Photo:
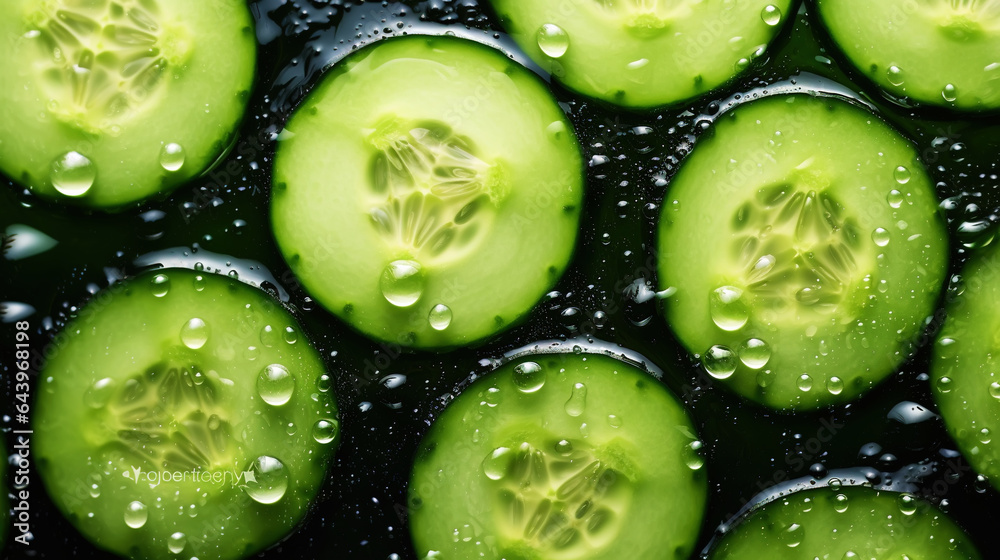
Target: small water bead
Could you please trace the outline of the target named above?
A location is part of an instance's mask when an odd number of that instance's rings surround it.
[[[407,260],[397,260],[388,264],[383,271],[380,280],[380,288],[383,295],[388,302],[394,306],[403,308],[411,306],[419,300],[423,292],[425,280],[421,265],[417,261]]]
[[[703,442],[696,440],[685,445],[684,452],[685,464],[692,470],[699,470],[704,466],[705,462],[704,458],[699,451],[703,448]]]
[[[743,297],[743,290],[733,286],[722,286],[712,291],[710,295],[710,313],[715,324],[720,328],[726,331],[735,331],[740,329],[747,323],[750,313],[750,309]]]
[[[277,342],[278,336],[274,328],[270,325],[265,325],[261,330],[260,337],[261,343],[266,347],[273,347]]]
[[[894,189],[889,192],[887,196],[887,201],[889,205],[893,208],[900,208],[905,198],[902,192],[898,190]]]
[[[756,379],[755,379],[758,386],[762,388],[765,388],[772,384],[776,377],[776,374],[771,370],[760,370],[757,374]]]
[[[616,415],[612,414],[608,416],[608,423],[610,427],[615,428],[619,428],[622,426],[622,422],[621,418]]]
[[[170,552],[174,554],[178,554],[184,550],[187,542],[187,538],[185,534],[181,532],[176,532],[171,534],[167,541],[167,546]]]
[[[992,438],[990,430],[987,428],[982,428],[979,432],[979,441],[984,444],[988,444],[991,442]]]
[[[555,443],[554,447],[555,451],[561,455],[568,455],[573,452],[573,447],[571,442],[567,440],[563,439]]]
[[[780,23],[782,16],[780,9],[774,5],[768,5],[761,11],[761,20],[767,25],[773,27]]]
[[[833,395],[840,395],[844,388],[844,383],[842,379],[836,376],[833,376],[828,379],[826,384],[828,392]]]
[[[804,392],[807,392],[811,390],[813,386],[813,380],[811,376],[807,374],[803,374],[798,377],[796,384],[798,389]]]
[[[164,274],[157,274],[150,280],[151,292],[155,297],[164,297],[169,292],[170,286],[170,280],[168,276]]]
[[[912,495],[903,493],[897,498],[897,503],[901,512],[906,515],[911,515],[916,512],[918,503],[916,498]]]
[[[326,374],[322,374],[324,375],[319,376],[316,383],[317,389],[321,392],[328,392],[332,387],[332,380],[330,376]]]
[[[53,187],[61,194],[68,197],[79,197],[85,195],[92,187],[96,178],[97,171],[95,165],[90,159],[76,151],[70,151],[55,160],[51,166],[50,177]]]
[[[842,560],[855,560],[859,558],[858,554],[852,551],[847,551],[842,558]]]
[[[989,394],[995,399],[1000,399],[1000,382],[992,382],[989,387]]]
[[[904,80],[903,77],[903,73],[901,68],[895,65],[891,65],[887,70],[887,78],[889,82],[893,85],[898,87],[902,85]]]
[[[890,239],[890,234],[885,228],[879,227],[874,230],[872,234],[872,239],[875,244],[880,247],[885,247],[889,243]]]
[[[894,171],[894,178],[896,182],[902,185],[908,183],[912,176],[911,171],[907,167],[903,166],[898,166]]]
[[[944,100],[950,103],[956,101],[957,97],[957,89],[954,85],[949,83],[950,84],[946,84],[942,90],[942,96]]]
[[[541,366],[534,362],[523,362],[515,367],[513,371],[513,381],[518,390],[524,393],[532,393],[537,391],[543,387],[546,380],[546,376],[545,372]]]
[[[255,459],[246,471],[253,471],[253,479],[245,479],[244,491],[254,500],[262,504],[273,504],[283,498],[287,489],[289,477],[288,470],[280,460],[274,457],[264,455]]]
[[[797,547],[802,541],[804,533],[804,530],[802,526],[796,523],[793,523],[780,534],[780,539],[787,547],[792,548]]]
[[[574,383],[571,394],[564,407],[566,413],[571,416],[577,417],[583,414],[586,404],[586,397],[587,391],[586,386],[582,383]]]
[[[266,403],[273,406],[282,406],[290,400],[295,388],[295,380],[287,368],[279,364],[271,364],[260,371],[256,385],[259,394]]]
[[[293,326],[287,326],[284,330],[283,337],[284,341],[288,344],[295,344],[298,339],[298,335]]]
[[[713,377],[717,379],[725,379],[731,376],[736,371],[738,364],[738,359],[735,352],[726,346],[718,345],[714,345],[705,352],[702,358],[702,363],[706,371]]]
[[[84,401],[90,408],[97,409],[105,407],[110,401],[114,393],[115,385],[115,381],[111,378],[104,378],[97,381],[85,392],[83,397]]]
[[[488,454],[484,459],[482,463],[483,472],[490,480],[499,480],[503,478],[509,465],[511,449],[506,447],[498,447]]]
[[[842,494],[838,494],[834,499],[834,509],[840,513],[844,513],[848,508],[848,499],[846,495]]]
[[[204,290],[207,283],[205,277],[201,275],[196,275],[193,280],[194,288],[195,290],[200,292]]]
[[[328,444],[335,440],[338,434],[339,428],[339,424],[337,420],[329,419],[321,419],[315,423],[312,429],[312,435],[315,441],[321,444]]]
[[[134,529],[140,528],[144,526],[148,517],[148,510],[146,505],[139,501],[132,501],[126,506],[124,514],[124,520],[127,526]]]
[[[570,40],[569,36],[560,26],[550,23],[546,23],[541,26],[537,33],[537,43],[541,51],[546,55],[552,58],[560,58],[567,52]]]
[[[949,393],[952,388],[952,381],[950,377],[944,376],[937,381],[937,390],[941,393]]]
[[[185,161],[185,153],[183,147],[176,143],[167,143],[161,148],[159,156],[159,162],[162,168],[169,172],[175,172],[181,169]]]
[[[184,345],[191,349],[196,350],[201,348],[206,344],[210,334],[210,330],[205,321],[199,318],[192,318],[183,325],[180,331],[180,338]]]
[[[768,362],[771,356],[771,347],[763,340],[755,338],[750,338],[742,343],[738,351],[740,360],[748,367],[755,370],[763,368]]]
[[[441,304],[437,304],[429,311],[428,320],[431,328],[437,331],[443,331],[450,326],[453,316],[452,310],[447,305]]]

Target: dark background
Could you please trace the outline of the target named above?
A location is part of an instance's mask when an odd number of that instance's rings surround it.
[[[997,491],[968,468],[935,415],[898,415],[907,400],[935,410],[926,374],[929,358],[927,343],[895,374],[858,402],[803,414],[782,414],[749,404],[709,382],[671,334],[642,285],[655,289],[654,230],[665,188],[677,166],[717,111],[765,89],[826,90],[835,81],[877,106],[884,117],[913,139],[935,181],[953,240],[952,274],[958,273],[970,254],[993,239],[1000,201],[997,161],[1000,150],[1000,118],[981,115],[962,120],[935,110],[909,110],[883,101],[874,89],[845,65],[804,7],[764,57],[734,83],[687,106],[640,113],[615,110],[552,86],[579,133],[586,159],[606,155],[607,163],[589,166],[587,200],[576,257],[562,280],[521,324],[478,347],[442,354],[397,352],[357,335],[306,296],[278,254],[269,230],[267,208],[274,134],[328,65],[362,45],[399,33],[454,33],[501,47],[521,62],[527,60],[500,31],[496,19],[475,0],[384,2],[301,0],[250,1],[260,44],[257,84],[237,147],[215,171],[164,198],[112,216],[56,207],[34,197],[4,177],[0,197],[0,225],[27,224],[60,242],[44,254],[17,261],[1,259],[0,300],[25,303],[37,310],[30,317],[35,358],[42,359],[48,341],[96,290],[139,269],[136,258],[191,266],[197,261],[247,272],[260,265],[279,279],[292,307],[336,376],[344,436],[327,481],[302,527],[260,557],[413,559],[406,520],[406,486],[413,452],[448,394],[457,394],[473,377],[489,371],[503,353],[538,340],[576,338],[608,341],[641,352],[664,370],[664,382],[686,402],[705,445],[711,496],[698,547],[706,546],[717,526],[772,484],[849,468],[849,478],[881,484],[907,482],[909,488],[943,508],[969,532],[986,558],[999,554],[994,533],[1000,504]],[[31,481],[33,542],[29,547],[8,543],[5,553],[10,558],[105,558],[55,510],[34,470]],[[13,325],[2,323],[3,364],[4,414],[13,414]],[[3,431],[18,428],[4,415]]]

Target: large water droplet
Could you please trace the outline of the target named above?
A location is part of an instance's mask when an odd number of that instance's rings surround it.
[[[176,532],[171,534],[167,541],[167,546],[170,552],[174,554],[178,554],[182,552],[186,546],[187,538],[185,534],[181,532]]]
[[[911,515],[916,512],[918,503],[916,498],[912,495],[903,493],[899,496],[897,500],[898,505],[901,512],[906,515]]]
[[[733,286],[724,286],[713,290],[710,294],[710,313],[715,324],[720,328],[727,331],[736,331],[743,327],[748,321],[750,312],[749,306],[743,298],[743,290]]]
[[[176,172],[183,166],[185,159],[185,153],[183,147],[176,143],[168,143],[161,148],[159,156],[159,163],[164,170],[171,172]]]
[[[700,452],[703,446],[702,442],[698,440],[694,440],[686,445],[683,451],[685,464],[692,470],[700,470],[704,465],[705,461]]]
[[[532,393],[539,390],[544,386],[546,379],[546,375],[542,367],[538,364],[534,362],[524,362],[516,366],[513,371],[513,381],[518,390],[524,393]]]
[[[800,391],[807,392],[811,390],[813,386],[813,380],[811,376],[807,374],[803,374],[798,377],[796,384]]]
[[[182,326],[180,333],[180,338],[184,345],[191,349],[201,349],[206,343],[209,336],[209,328],[205,321],[199,318],[192,318]]]
[[[898,190],[894,189],[889,192],[887,196],[887,201],[892,208],[900,208],[904,200],[904,195]]]
[[[148,511],[146,505],[139,501],[131,501],[126,507],[124,514],[124,520],[126,525],[134,529],[138,529],[145,525],[148,517]]]
[[[552,58],[560,58],[567,52],[570,40],[568,35],[560,26],[550,23],[546,23],[541,26],[537,33],[537,44],[544,54]]]
[[[380,281],[380,288],[385,299],[391,304],[398,307],[409,307],[418,301],[423,292],[425,280],[421,265],[417,261],[407,260],[397,260],[388,264],[383,271]]]
[[[259,503],[266,504],[272,504],[280,500],[285,494],[288,485],[289,475],[288,470],[279,459],[264,455],[255,459],[243,474],[245,484],[244,489],[251,498]]]
[[[295,388],[295,380],[287,368],[279,364],[272,364],[262,369],[258,377],[256,386],[259,394],[266,403],[273,406],[282,406],[290,400]]]
[[[335,440],[337,436],[339,428],[339,424],[336,420],[328,419],[321,419],[315,423],[312,429],[312,434],[315,441],[322,444],[327,444]]]
[[[168,276],[164,274],[157,274],[150,280],[151,293],[157,297],[164,297],[169,292],[170,286],[170,280]]]
[[[452,310],[447,305],[441,304],[436,304],[430,311],[428,317],[429,324],[434,330],[441,331],[445,330],[450,326],[453,316]]]
[[[796,523],[793,523],[780,534],[780,539],[785,546],[792,548],[797,547],[802,541],[804,534],[804,530],[802,526]]]
[[[872,239],[877,246],[883,247],[889,244],[890,238],[890,234],[885,228],[879,227],[873,231],[872,235]]]
[[[837,512],[841,513],[845,512],[848,508],[848,499],[846,495],[842,494],[837,494],[834,499],[834,508]]]
[[[567,414],[574,417],[577,417],[583,414],[586,404],[586,395],[587,391],[586,386],[582,383],[575,383],[572,389],[571,395],[566,402],[564,407]]]
[[[942,90],[942,96],[944,100],[950,103],[956,101],[957,97],[957,89],[954,85],[949,83],[950,84],[946,84]]]
[[[891,65],[887,70],[887,78],[889,82],[893,85],[898,87],[902,85],[904,80],[903,77],[903,72],[901,68],[895,65]]]
[[[898,166],[894,171],[893,175],[896,182],[902,185],[908,183],[912,177],[912,173],[907,167],[903,166]]]
[[[729,377],[736,371],[738,364],[738,359],[736,354],[730,348],[720,345],[714,345],[705,352],[702,358],[702,363],[706,371],[713,377],[717,379],[725,379]]]
[[[75,151],[70,151],[54,161],[51,167],[50,179],[55,189],[64,196],[71,197],[79,197],[85,195],[93,185],[96,178],[97,170],[92,161],[85,156]]]
[[[844,387],[844,383],[840,377],[833,376],[828,379],[826,384],[828,392],[833,395],[839,395],[843,391]]]
[[[490,480],[499,480],[504,477],[509,466],[510,460],[510,448],[504,447],[498,447],[488,454],[484,459],[482,463],[483,472]]]
[[[1000,382],[992,382],[989,387],[989,394],[995,399],[1000,399]]]
[[[774,5],[768,5],[762,10],[761,15],[762,21],[767,25],[772,27],[778,25],[781,20],[782,14],[779,8]]]
[[[771,347],[763,340],[755,338],[750,338],[742,343],[738,351],[740,360],[748,367],[752,369],[761,369],[767,364],[771,356]]]

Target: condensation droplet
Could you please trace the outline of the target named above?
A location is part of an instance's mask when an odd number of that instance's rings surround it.
[[[51,166],[50,177],[53,187],[61,194],[68,197],[79,197],[85,195],[92,187],[96,179],[97,172],[96,167],[90,159],[76,151],[70,151],[55,160]]]
[[[611,413],[608,417],[608,423],[610,427],[615,428],[619,428],[622,426],[622,422],[621,418]]]
[[[807,392],[811,390],[813,386],[813,380],[811,376],[807,374],[803,374],[798,377],[796,384],[800,391]]]
[[[312,430],[312,435],[315,441],[321,444],[327,444],[333,442],[337,437],[339,430],[339,424],[337,420],[329,419],[321,419],[314,424]]]
[[[534,362],[523,362],[515,367],[513,371],[513,381],[518,390],[524,393],[532,393],[537,391],[544,386],[546,379],[546,375],[542,367],[538,364]]]
[[[957,97],[957,89],[954,85],[949,83],[950,84],[946,84],[942,90],[942,96],[944,100],[950,103],[956,101]]]
[[[890,234],[885,228],[879,227],[874,230],[872,234],[872,239],[877,246],[882,247],[886,246],[890,240]]]
[[[908,183],[910,180],[912,175],[910,170],[904,166],[897,166],[893,174],[895,181],[901,185]]]
[[[259,503],[266,504],[274,504],[284,496],[288,486],[289,474],[287,469],[281,461],[274,457],[264,455],[256,458],[242,475],[244,476],[244,489],[251,498]],[[246,475],[251,472],[251,476]]]
[[[586,397],[587,391],[586,386],[582,383],[575,383],[572,389],[571,394],[564,407],[566,413],[571,416],[577,417],[583,414],[586,404]]]
[[[159,162],[162,168],[169,172],[175,172],[181,169],[185,161],[185,153],[183,147],[176,143],[167,143],[161,148],[159,156]]]
[[[132,501],[126,506],[124,514],[124,521],[128,527],[135,529],[143,527],[147,521],[148,515],[148,509],[141,501]]]
[[[210,333],[209,328],[205,321],[199,318],[192,318],[183,325],[180,331],[180,337],[183,344],[189,348],[195,350],[202,348],[207,342]]]
[[[714,323],[720,328],[726,331],[735,331],[740,329],[747,323],[750,313],[750,309],[747,303],[743,298],[743,290],[733,286],[722,286],[710,292],[710,313]]]
[[[950,377],[944,376],[937,380],[937,390],[941,393],[949,393],[952,388],[952,381]]]
[[[441,304],[437,304],[429,311],[428,320],[431,327],[432,328],[437,331],[442,331],[446,329],[450,326],[453,316],[452,310],[447,305]]]
[[[1000,399],[1000,382],[992,382],[989,387],[989,394],[995,399]]]
[[[904,195],[898,190],[894,189],[889,192],[887,196],[887,201],[889,205],[893,208],[900,208],[904,200]]]
[[[840,395],[844,388],[844,383],[840,377],[833,376],[828,379],[826,384],[828,392],[833,395]]]
[[[842,494],[837,494],[834,499],[834,509],[840,513],[844,513],[848,508],[848,499],[846,495]]]
[[[917,509],[917,499],[912,495],[903,493],[899,496],[897,500],[898,505],[901,512],[906,515],[911,515],[915,513]]]
[[[256,383],[257,390],[262,399],[268,404],[274,406],[282,406],[290,400],[295,388],[295,380],[287,368],[279,364],[271,364],[261,370]]]
[[[717,379],[725,379],[731,376],[736,371],[738,364],[738,359],[736,355],[730,348],[720,345],[714,345],[705,352],[702,358],[702,363],[706,371],[713,377]]]
[[[890,65],[887,70],[887,78],[889,82],[893,85],[898,87],[902,85],[904,81],[903,72],[901,68],[895,65]]]
[[[541,26],[537,33],[537,43],[541,51],[546,55],[552,58],[560,58],[568,51],[570,39],[569,36],[560,26],[550,23],[546,23]]]
[[[151,279],[150,284],[151,293],[156,297],[164,297],[169,292],[170,286],[170,280],[168,276],[164,274],[157,274]]]
[[[768,362],[771,356],[771,347],[763,340],[755,338],[750,338],[742,343],[738,350],[740,360],[748,367],[755,370],[763,368]]]
[[[383,271],[380,280],[380,288],[383,295],[388,302],[394,306],[403,308],[411,306],[418,301],[423,292],[425,280],[421,265],[417,262],[412,260],[397,260],[388,264]]]
[[[761,15],[762,20],[766,25],[774,27],[780,23],[782,16],[780,9],[774,5],[768,5],[762,10]]]
[[[511,449],[506,447],[498,447],[488,454],[484,459],[482,463],[482,468],[485,475],[492,480],[499,480],[505,476],[508,467]]]
[[[100,409],[106,406],[110,401],[114,392],[115,382],[112,378],[104,378],[95,382],[84,394],[83,398],[87,406],[94,409]]]
[[[700,470],[704,465],[705,461],[700,452],[703,446],[702,442],[698,440],[695,440],[685,445],[684,450],[684,459],[687,466],[692,470]]]
[[[792,523],[789,527],[784,530],[780,535],[780,539],[785,546],[792,548],[796,547],[801,544],[804,533],[804,530],[802,526],[796,523]]]
[[[167,540],[167,546],[170,552],[174,554],[178,554],[182,552],[186,546],[187,538],[185,534],[181,532],[172,533]]]

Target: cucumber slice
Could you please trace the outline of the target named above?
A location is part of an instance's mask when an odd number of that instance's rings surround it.
[[[760,508],[721,538],[708,556],[709,560],[744,560],[750,558],[766,558],[770,560],[811,560],[818,559],[841,560],[896,559],[921,560],[977,560],[981,557],[967,535],[949,518],[930,504],[909,494],[879,491],[861,487],[843,487],[837,490],[826,488],[794,492]]]
[[[230,145],[243,114],[255,72],[256,44],[250,13],[243,0],[4,0],[0,12],[0,40],[6,47],[0,61],[0,139],[0,170],[41,196],[69,204],[106,208],[120,207],[172,189],[206,170]]]
[[[471,41],[448,37],[412,36],[385,40],[351,55],[331,72],[290,119],[276,153],[271,225],[282,254],[308,291],[328,309],[368,336],[408,346],[434,349],[467,344],[497,332],[525,314],[559,277],[572,255],[582,202],[583,162],[572,127],[540,79],[493,49]]]
[[[818,13],[834,41],[854,66],[893,98],[924,104],[976,111],[1000,108],[1000,0],[885,0],[874,2],[867,0],[817,0]]]
[[[539,354],[522,356],[467,388],[436,420],[418,448],[409,490],[410,527],[419,558],[477,558],[514,560],[687,559],[697,538],[707,496],[705,469],[692,423],[677,400],[658,381],[624,362],[602,355]]]
[[[66,329],[42,372],[35,417],[35,446],[41,478],[59,509],[94,545],[117,554],[146,559],[175,558],[232,559],[250,556],[285,536],[301,520],[324,478],[326,466],[339,440],[337,408],[322,361],[303,336],[296,321],[267,295],[230,278],[178,269],[162,270],[141,275],[97,294]]]
[[[517,43],[534,61],[557,77],[562,84],[579,93],[625,107],[646,108],[681,102],[715,89],[750,67],[752,62],[763,55],[785,21],[791,16],[791,0],[679,0],[493,0],[492,4],[502,23]]]
[[[853,399],[888,375],[910,353],[912,342],[933,310],[947,268],[947,234],[938,214],[935,193],[912,145],[871,113],[840,100],[795,94],[774,96],[740,106],[718,118],[712,134],[700,140],[670,185],[659,227],[659,271],[661,286],[676,288],[676,294],[666,300],[667,319],[687,350],[702,355],[706,370],[741,395],[774,408],[809,409]]]
[[[947,308],[948,315],[935,346],[931,370],[931,378],[938,407],[948,429],[972,467],[1000,490],[1000,446],[995,441],[1000,433],[1000,248],[992,248],[971,263],[963,273],[963,292]]]

